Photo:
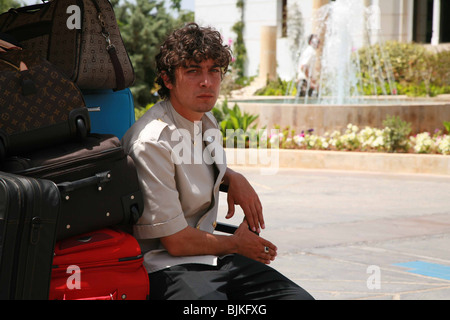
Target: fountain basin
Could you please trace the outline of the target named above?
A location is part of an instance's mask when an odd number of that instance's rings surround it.
[[[398,116],[403,120],[411,123],[412,134],[424,132],[433,132],[437,129],[444,130],[443,121],[450,121],[450,96],[440,96],[442,97],[426,99],[401,97],[387,98],[369,98],[360,103],[334,105],[307,103],[285,103],[293,97],[252,97],[251,99],[231,100],[231,104],[237,103],[242,111],[255,115],[259,115],[257,122],[258,128],[264,127],[271,129],[278,125],[281,129],[289,127],[299,133],[303,130],[314,129],[314,133],[320,135],[337,130],[343,132],[349,123],[356,125],[361,128],[367,126],[375,128],[384,128],[383,121],[389,116]]]

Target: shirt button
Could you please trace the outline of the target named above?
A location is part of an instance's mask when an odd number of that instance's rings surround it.
[[[213,228],[215,229],[217,227],[217,223],[215,220],[212,224]]]

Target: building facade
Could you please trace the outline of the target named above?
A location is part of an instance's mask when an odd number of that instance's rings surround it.
[[[318,33],[323,32],[323,21],[321,15],[327,7],[339,5],[348,6],[342,14],[348,14],[348,20],[355,21],[362,17],[365,17],[357,27],[352,27],[351,33],[355,33],[355,49],[371,42],[380,42],[388,40],[396,40],[404,42],[415,42],[436,45],[450,42],[450,27],[449,20],[443,18],[450,13],[450,1],[442,0],[338,0],[334,1],[326,0],[243,0],[243,10],[237,7],[238,0],[195,0],[195,19],[199,24],[212,26],[221,32],[225,41],[232,43],[236,38],[236,33],[232,31],[233,25],[241,20],[244,24],[243,35],[248,57],[245,68],[245,75],[250,76],[259,75],[263,77],[275,67],[277,76],[288,81],[295,76],[297,59],[305,46],[307,37],[312,33]],[[275,63],[268,61],[275,58]]]

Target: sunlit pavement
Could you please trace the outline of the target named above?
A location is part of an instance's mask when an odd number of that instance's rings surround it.
[[[278,257],[271,265],[304,288],[317,299],[347,300],[352,299],[450,299],[450,176],[383,174],[337,171],[322,171],[294,169],[280,169],[276,175],[263,175],[260,169],[234,167],[249,179],[260,196],[264,209],[266,228],[261,235],[278,246]],[[226,195],[222,193],[219,211],[219,221],[236,224],[242,220],[241,210],[230,220],[225,219],[227,208]]]

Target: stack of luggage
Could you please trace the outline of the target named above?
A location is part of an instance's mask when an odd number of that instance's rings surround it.
[[[131,227],[142,216],[143,200],[134,163],[125,153],[119,140],[134,121],[134,108],[133,99],[129,88],[134,80],[134,71],[121,37],[112,6],[107,0],[54,0],[41,4],[12,9],[0,15],[0,299],[56,299],[60,300],[91,299],[146,299],[149,291],[148,279],[139,245],[130,233]]]

